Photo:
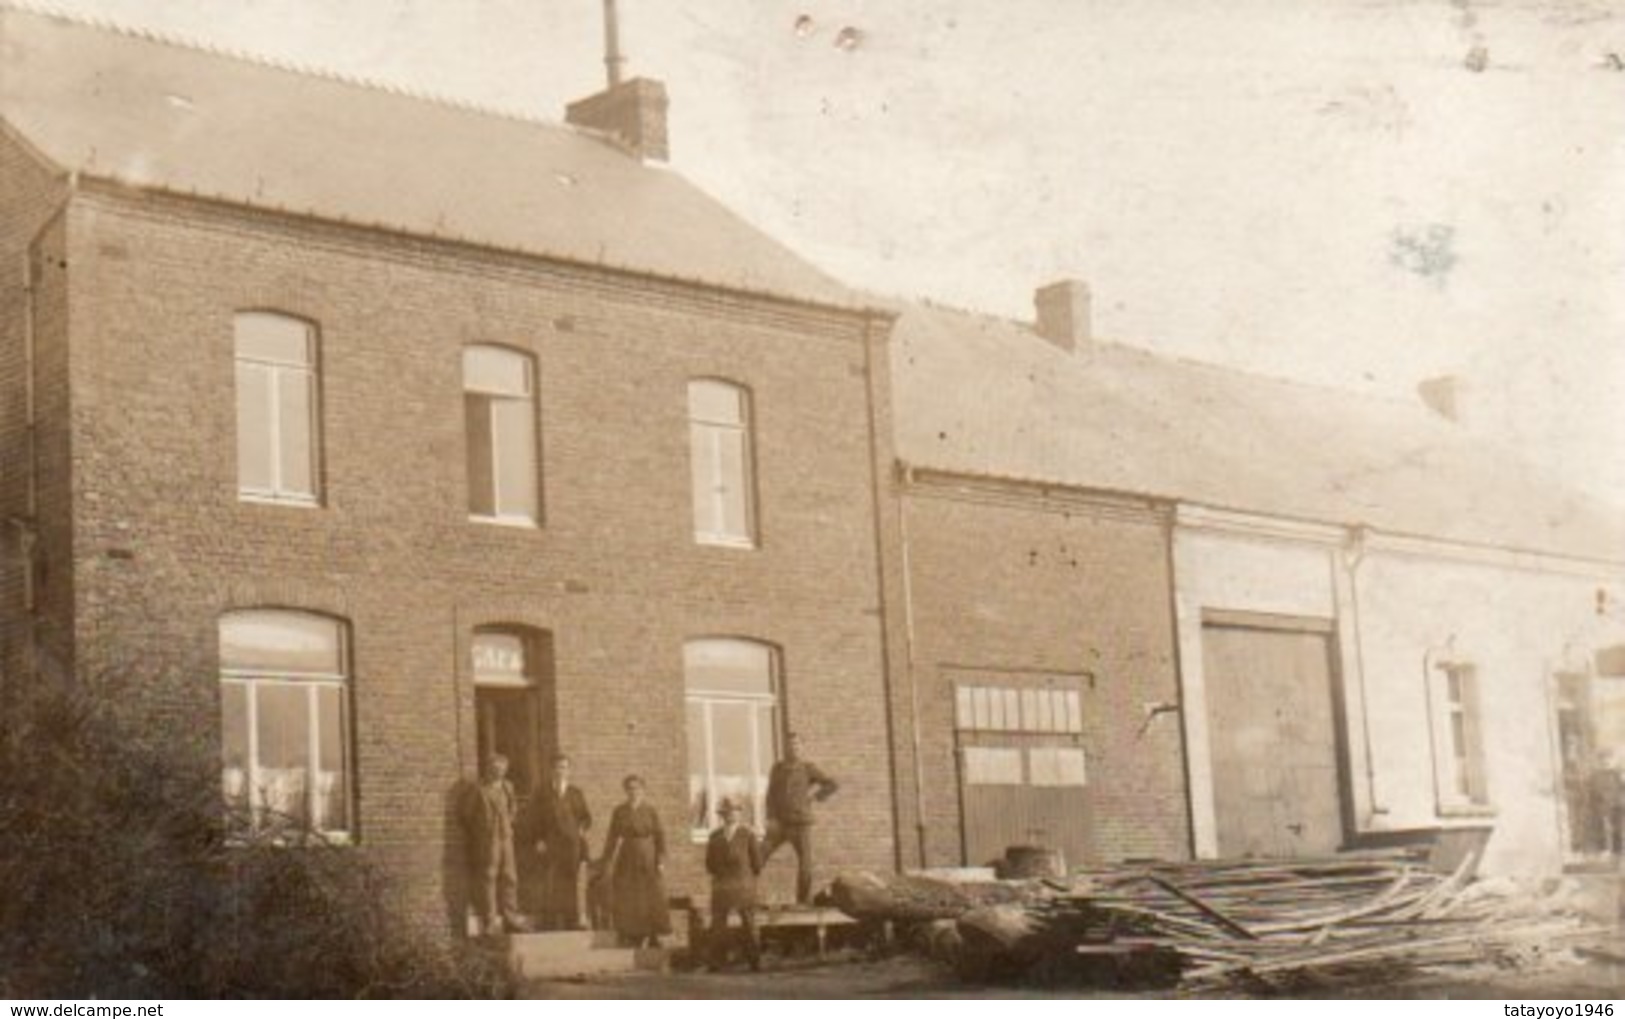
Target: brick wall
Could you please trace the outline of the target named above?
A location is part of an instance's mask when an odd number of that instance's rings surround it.
[[[690,636],[735,635],[771,642],[782,650],[788,722],[805,735],[809,754],[844,781],[822,818],[825,866],[888,866],[893,858],[878,560],[866,365],[873,345],[862,317],[169,198],[128,194],[95,185],[71,212],[75,570],[81,667],[163,665],[140,706],[158,723],[212,744],[218,731],[216,617],[231,606],[282,605],[341,615],[351,625],[361,844],[401,876],[417,917],[441,924],[460,887],[458,837],[447,821],[450,790],[475,770],[468,643],[473,626],[502,622],[551,632],[562,742],[600,819],[594,850],[626,772],[642,772],[672,837],[672,893],[701,890],[700,848],[687,842],[682,642]],[[239,309],[278,309],[319,323],[326,488],[321,509],[248,504],[236,498],[232,314]],[[538,366],[545,526],[527,530],[466,520],[460,349],[483,341],[530,351]],[[697,546],[691,537],[686,382],[694,376],[724,376],[752,390],[762,545],[753,552]],[[774,860],[769,879],[783,890],[794,868],[789,854]]]
[[[1080,678],[1093,848],[1101,859],[1151,856],[1178,859],[1189,855],[1188,815],[1177,714],[1161,714],[1142,730],[1147,703],[1178,701],[1165,526],[1149,507],[1066,495],[1028,486],[946,476],[922,477],[905,488],[903,505],[912,607],[912,696],[907,672],[899,676],[894,694],[903,856],[911,866],[920,860],[912,827],[923,816],[926,865],[938,866],[983,862],[963,860],[954,721],[954,680],[977,675],[1064,674]],[[923,814],[915,810],[910,705],[917,703]]]

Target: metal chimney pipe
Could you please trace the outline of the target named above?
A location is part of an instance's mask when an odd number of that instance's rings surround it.
[[[616,0],[604,0],[605,63],[607,72],[608,87],[612,89],[622,83],[625,60],[620,52],[617,9]]]

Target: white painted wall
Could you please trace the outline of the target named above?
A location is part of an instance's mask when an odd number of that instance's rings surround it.
[[[1216,852],[1201,633],[1202,612],[1215,609],[1307,616],[1336,621],[1356,823],[1362,833],[1490,822],[1494,829],[1482,867],[1489,872],[1553,872],[1563,865],[1553,674],[1560,667],[1583,666],[1597,646],[1625,641],[1625,621],[1596,613],[1596,591],[1603,586],[1619,598],[1619,578],[1551,564],[1372,536],[1358,543],[1337,530],[1234,517],[1231,530],[1209,517],[1174,528],[1175,597],[1195,845],[1199,856]],[[1441,813],[1436,792],[1426,670],[1445,655],[1475,664],[1480,687],[1491,816],[1463,817]]]

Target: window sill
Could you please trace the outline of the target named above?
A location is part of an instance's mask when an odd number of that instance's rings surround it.
[[[321,501],[311,496],[280,496],[276,494],[244,492],[240,491],[238,495],[238,502],[248,504],[296,508],[317,509],[321,508]]]
[[[704,535],[695,535],[695,542],[698,546],[724,548],[749,551],[755,551],[759,546],[754,540],[728,537]]]
[[[257,847],[285,850],[336,848],[354,847],[358,842],[351,833],[328,833],[314,832],[301,837],[245,836],[228,835],[224,841],[229,849],[240,850]]]
[[[470,514],[467,519],[472,523],[496,526],[522,530],[540,530],[540,523],[534,519],[519,517],[487,516],[482,515]]]
[[[1464,803],[1441,805],[1437,808],[1437,816],[1443,820],[1468,820],[1494,818],[1499,814],[1495,806],[1488,804],[1474,804]]]

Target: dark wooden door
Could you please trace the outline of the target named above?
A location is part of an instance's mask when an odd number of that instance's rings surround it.
[[[1008,847],[1022,845],[1061,850],[1069,866],[1094,860],[1091,842],[1092,822],[1084,752],[1078,737],[1028,733],[961,733],[959,751],[961,799],[964,820],[965,864],[974,866],[987,865],[1003,857]]]
[[[1210,624],[1203,629],[1204,665],[1219,853],[1224,856],[1294,857],[1334,852],[1344,840],[1338,736],[1335,719],[1329,634],[1324,633]]]

